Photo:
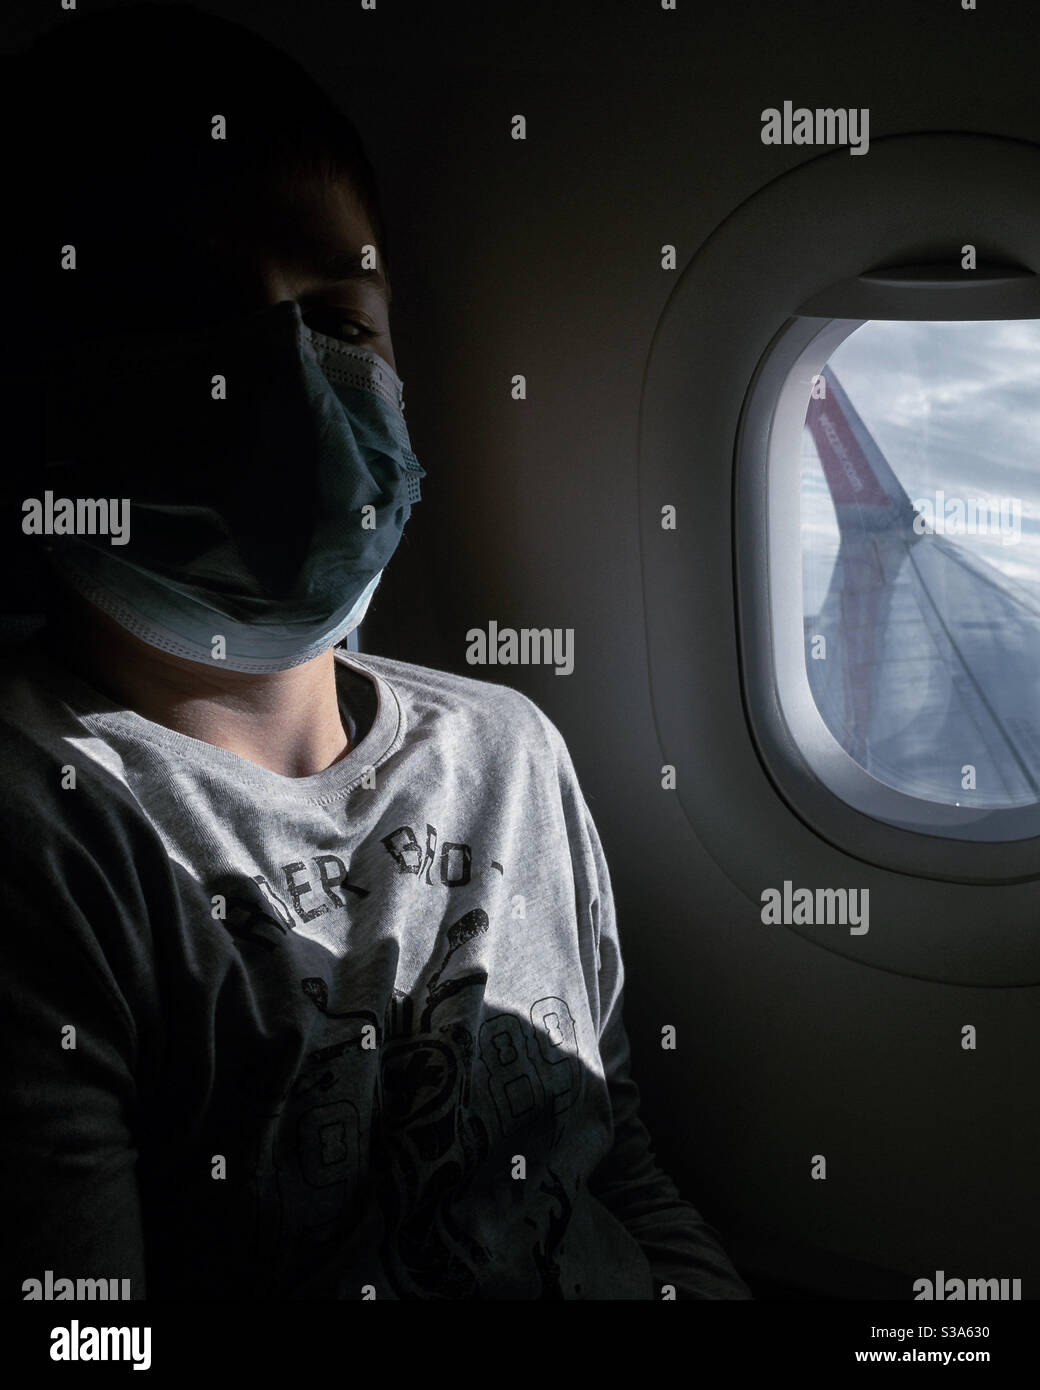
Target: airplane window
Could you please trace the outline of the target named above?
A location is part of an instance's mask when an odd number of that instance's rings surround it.
[[[877,782],[917,799],[965,808],[1012,808],[1040,801],[1040,320],[954,322],[869,321],[844,338],[813,380],[802,429],[799,500],[805,671],[818,714],[845,752]]]

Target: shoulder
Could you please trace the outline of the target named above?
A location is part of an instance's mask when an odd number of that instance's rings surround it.
[[[0,798],[0,823],[6,858],[19,853],[19,846],[30,847],[41,856],[58,840],[95,845],[109,832],[122,839],[118,826],[133,809],[131,796],[115,770],[93,752],[98,740],[63,697],[60,672],[30,647],[17,648],[0,678],[0,766],[3,778],[3,794]]]
[[[70,711],[63,706],[59,693],[29,648],[17,648],[0,677],[0,751],[7,792],[37,778],[57,765],[74,748],[71,739],[84,731]]]
[[[551,757],[558,764],[570,762],[562,735],[548,716],[526,695],[511,687],[367,653],[349,653],[349,661],[385,681],[402,704],[410,734],[435,730],[441,735],[466,737],[488,748],[517,748]]]

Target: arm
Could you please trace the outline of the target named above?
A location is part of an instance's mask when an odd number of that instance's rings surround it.
[[[639,1094],[629,1070],[629,1045],[621,1017],[621,995],[619,991],[608,1025],[601,1037],[601,1049],[614,1115],[615,1133],[613,1149],[591,1177],[590,1190],[623,1223],[644,1250],[657,1293],[665,1283],[674,1286],[678,1298],[711,1299],[749,1299],[751,1295],[724,1252],[718,1236],[691,1204],[682,1199],[670,1178],[657,1167],[646,1128],[639,1117]]]
[[[53,834],[27,806],[4,815],[3,932],[0,942],[0,1183],[0,1299],[26,1299],[25,1281],[46,1278],[129,1279],[132,1299],[145,1297],[145,1267],[132,1121],[135,1104],[134,1066],[136,1042],[133,1020],[90,920],[117,921],[109,886],[90,855],[75,842],[66,823]]]
[[[578,786],[569,756],[560,739],[557,745],[564,807],[569,826],[579,923],[589,932],[596,954],[598,996],[592,1002],[598,1007],[600,1050],[612,1105],[614,1124],[614,1147],[590,1178],[590,1191],[619,1219],[641,1246],[648,1260],[657,1293],[663,1284],[673,1285],[678,1298],[711,1299],[749,1299],[753,1297],[734,1269],[716,1234],[691,1204],[682,1199],[670,1178],[657,1167],[650,1145],[650,1137],[639,1116],[639,1093],[630,1073],[630,1048],[622,1017],[624,974],[608,868],[594,822]]]

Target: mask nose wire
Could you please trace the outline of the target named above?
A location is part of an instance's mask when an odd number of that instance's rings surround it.
[[[298,331],[301,343],[313,354],[318,366],[328,379],[370,390],[404,414],[404,383],[387,361],[371,349],[336,338],[313,329],[304,323],[299,315],[298,305],[294,305],[298,318]]]

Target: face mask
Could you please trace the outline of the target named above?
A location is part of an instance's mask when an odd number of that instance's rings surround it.
[[[146,643],[183,657],[232,670],[258,673],[289,669],[331,648],[359,624],[419,494],[420,468],[404,425],[402,382],[382,358],[365,348],[309,330],[293,301],[211,329],[103,338],[51,359],[43,410],[48,487],[56,498],[128,499],[129,539],[113,546],[111,535],[54,535],[48,559],[72,586]]]

